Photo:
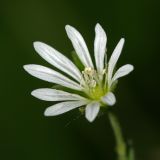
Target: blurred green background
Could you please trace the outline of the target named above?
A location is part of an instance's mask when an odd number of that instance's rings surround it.
[[[106,114],[97,118],[95,122],[91,124],[87,122],[83,116],[76,110],[57,117],[44,117],[43,113],[46,107],[50,106],[52,103],[41,101],[31,96],[30,92],[34,89],[51,86],[51,84],[37,79],[29,75],[23,70],[22,65],[31,63],[40,64],[51,67],[50,65],[39,57],[34,50],[32,43],[38,40],[48,44],[70,57],[70,53],[73,49],[69,40],[66,35],[64,28],[66,24],[72,25],[78,29],[84,37],[92,54],[93,54],[94,30],[95,25],[98,21],[107,32],[108,40],[108,55],[111,55],[114,48],[121,37],[125,37],[126,41],[124,49],[117,66],[131,62],[135,67],[134,72],[127,77],[120,80],[116,93],[118,103],[115,106],[114,110],[118,116],[122,126],[125,138],[132,139],[135,147],[137,160],[160,160],[160,124],[159,87],[160,77],[159,70],[160,54],[159,47],[160,9],[159,0],[137,0],[133,1],[123,0],[119,1],[111,0],[87,1],[83,0],[79,1],[71,0],[9,0],[1,0],[0,7],[0,49],[1,59],[0,68],[1,76],[0,81],[1,87],[0,98],[1,102],[0,113],[0,159],[3,160],[100,160],[112,160],[116,159],[116,155],[114,151],[115,143],[112,131]]]

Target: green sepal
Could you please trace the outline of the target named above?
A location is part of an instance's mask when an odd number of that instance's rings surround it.
[[[55,85],[50,88],[60,90],[67,92],[80,95],[81,96],[86,97],[87,99],[87,95],[84,93],[80,91],[75,90],[65,87],[64,87],[60,85]]]
[[[116,89],[118,82],[118,80],[117,80],[113,82],[110,90],[113,91]]]
[[[84,70],[84,66],[81,62],[75,51],[72,51],[71,53],[73,60],[76,65],[81,71]]]
[[[78,91],[74,90],[71,89],[60,85],[54,85],[50,88],[60,90],[72,93],[78,93]]]
[[[64,87],[60,85],[55,85],[51,87],[52,89],[63,90],[64,90],[65,87]]]
[[[85,107],[83,106],[78,108],[80,109],[79,110],[82,115],[86,114],[85,113]]]

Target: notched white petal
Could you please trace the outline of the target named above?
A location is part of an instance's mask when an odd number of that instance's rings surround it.
[[[127,64],[123,66],[118,69],[114,75],[112,79],[111,85],[115,80],[117,80],[119,78],[129,74],[132,70],[133,71],[134,68],[133,65]]]
[[[108,92],[105,96],[101,98],[102,102],[110,106],[112,106],[116,103],[116,99],[114,94],[112,92]]]
[[[121,38],[119,42],[113,52],[109,61],[108,66],[108,82],[109,88],[111,86],[111,82],[113,71],[118,60],[120,55],[125,41],[124,38]]]
[[[31,94],[35,97],[42,100],[47,101],[59,101],[74,100],[85,100],[87,99],[79,95],[70,93],[68,92],[63,91],[55,89],[45,88],[40,88],[42,89],[37,89],[33,91],[32,92]]]
[[[65,25],[67,26],[65,28],[68,36],[71,41],[74,48],[79,58],[85,67],[90,67],[94,68],[89,52],[85,42],[81,34],[73,27],[69,25]]]
[[[86,119],[90,122],[93,122],[97,116],[99,112],[100,108],[100,103],[98,102],[93,102],[89,103],[86,107],[85,111],[85,115]]]
[[[71,110],[87,104],[89,102],[85,101],[72,101],[68,102],[63,102],[59,103],[47,108],[44,113],[45,116],[54,116],[62,114]]]
[[[80,82],[81,78],[81,74],[78,68],[74,65],[72,61],[71,61],[65,56],[50,46],[44,43],[40,42],[34,42],[34,47],[37,52],[41,57],[54,66],[60,70],[66,73],[72,77],[79,82]]]
[[[95,60],[97,69],[99,73],[103,73],[102,72],[104,68],[104,57],[106,50],[107,37],[105,32],[101,26],[99,25],[101,24],[97,24],[95,28],[95,35],[94,48]]]
[[[24,65],[24,69],[30,74],[33,76],[46,81],[61,85],[65,87],[70,88],[76,90],[82,90],[82,87],[77,83],[71,80],[65,76],[51,69],[40,65],[31,64],[29,65]]]

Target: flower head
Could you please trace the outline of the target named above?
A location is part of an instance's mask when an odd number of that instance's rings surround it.
[[[24,69],[31,75],[43,80],[56,84],[60,85],[66,88],[70,88],[71,90],[70,92],[65,91],[52,88],[43,88],[34,90],[31,94],[37,98],[42,100],[49,101],[62,101],[49,107],[45,111],[45,116],[56,116],[71,110],[85,105],[85,117],[91,122],[95,119],[98,114],[101,107],[115,105],[116,101],[115,95],[113,93],[113,87],[119,78],[124,76],[128,74],[133,70],[133,65],[127,64],[121,67],[115,72],[115,67],[122,50],[124,43],[124,38],[121,38],[107,63],[107,58],[106,49],[107,37],[105,32],[101,26],[98,23],[95,28],[94,54],[95,62],[95,66],[89,53],[89,51],[83,38],[79,32],[73,27],[68,25],[65,28],[68,36],[71,41],[75,51],[79,59],[83,65],[83,70],[81,71],[72,61],[62,54],[53,48],[48,45],[41,42],[34,42],[34,47],[38,54],[44,59],[59,70],[65,74],[65,75],[52,69],[39,65],[32,64],[24,65]],[[72,89],[78,92],[72,94]]]

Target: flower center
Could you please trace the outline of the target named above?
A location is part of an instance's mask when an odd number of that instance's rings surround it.
[[[103,78],[99,78],[102,77],[103,77],[103,73],[101,74],[100,74],[94,69],[90,67],[86,67],[82,73],[83,77],[82,78],[81,85],[84,89],[84,91],[90,98],[94,100],[98,100],[103,96],[104,96],[106,92],[106,88],[104,86],[103,82]]]

